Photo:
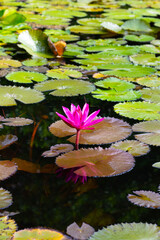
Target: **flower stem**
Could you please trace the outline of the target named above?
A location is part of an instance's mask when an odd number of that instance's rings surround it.
[[[80,129],[77,129],[76,139],[75,148],[77,151],[79,148],[79,141],[80,133]]]

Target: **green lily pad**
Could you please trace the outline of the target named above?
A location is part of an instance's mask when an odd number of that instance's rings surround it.
[[[0,68],[3,68],[16,67],[14,68],[19,67],[22,65],[21,62],[17,61],[18,60],[7,59],[3,59],[1,60],[0,61]]]
[[[160,105],[154,103],[144,102],[128,102],[124,103],[119,103],[114,106],[114,109],[116,113],[118,113],[123,116],[130,118],[132,118],[140,120],[160,120]]]
[[[140,42],[144,43],[145,42],[149,42],[155,39],[153,36],[145,35],[141,34],[143,35],[138,36],[134,35],[126,35],[125,38],[126,40],[136,42]]]
[[[97,46],[100,45],[104,45],[102,46],[106,45],[106,46],[110,44],[119,45],[124,44],[127,42],[123,39],[121,38],[113,39],[115,38],[111,38],[109,39],[91,39],[78,41],[77,44],[81,46],[87,47],[97,45]]]
[[[0,209],[4,209],[8,207],[12,204],[12,196],[10,192],[2,188],[0,188]]]
[[[142,142],[146,143],[151,145],[160,146],[160,121],[148,121],[146,122],[141,122],[133,125],[132,130],[138,132],[146,132],[142,134],[135,135],[135,138]]]
[[[47,62],[48,64],[47,59],[41,58],[36,58],[34,59],[29,59],[22,62],[24,64],[22,65],[28,66],[32,66],[30,67],[35,66],[42,66],[47,64]]]
[[[12,72],[6,75],[5,77],[10,81],[21,83],[32,83],[33,81],[37,82],[41,82],[46,80],[48,77],[45,75],[41,73],[35,72],[31,72],[20,71],[16,72]]]
[[[128,239],[136,240],[158,240],[160,236],[159,229],[159,228],[156,224],[140,223],[124,223],[120,224],[112,225],[99,231],[94,233],[89,240],[118,240],[130,240]],[[137,238],[138,235],[138,239]]]
[[[80,78],[82,77],[82,73],[76,70],[68,69],[64,69],[60,68],[58,69],[54,69],[48,70],[46,75],[53,78],[60,79],[70,79],[70,77],[75,78]]]
[[[15,232],[15,234],[13,236],[13,240],[21,240],[19,239],[28,240],[46,240],[67,240],[68,238],[66,237],[61,233],[57,231],[52,229],[38,228],[36,229],[25,229]]]
[[[117,24],[113,23],[109,21],[104,21],[106,22],[102,22],[101,26],[108,30],[109,31],[115,33],[123,33],[122,28]]]
[[[81,11],[78,11],[71,9],[72,10],[68,9],[52,9],[50,10],[46,10],[42,12],[42,15],[49,16],[64,18],[70,18],[74,16],[77,17],[85,17],[86,15],[86,13]]]
[[[134,63],[135,64],[145,65],[152,66],[159,66],[160,64],[160,57],[156,57],[155,54],[135,54],[137,55],[133,55],[129,57],[130,61]]]
[[[159,103],[160,101],[160,88],[145,88],[141,90],[140,91],[142,95],[142,96],[141,98],[145,100],[150,102]]]
[[[136,140],[123,140],[125,141],[120,141],[112,144],[111,147],[112,148],[114,148],[129,152],[131,154],[136,157],[139,156],[147,154],[150,150],[149,146],[146,144]]]
[[[2,86],[1,84],[0,89],[0,106],[10,106],[17,105],[15,99],[26,104],[36,103],[41,101],[44,100],[44,95],[40,92],[37,91],[30,88],[19,87],[13,86]]]
[[[0,217],[0,232],[1,240],[11,240],[12,237],[17,228],[16,224],[14,220],[10,219],[6,216],[2,216],[4,217]]]
[[[107,22],[109,20],[106,18],[107,19],[103,18],[81,18],[83,19],[78,19],[77,22],[82,25],[89,26],[100,27],[103,22]],[[109,21],[112,25],[112,23],[117,25],[118,24],[123,24],[123,22],[118,20],[112,19],[110,19]]]
[[[48,37],[40,30],[26,30],[19,34],[18,40],[21,44],[17,45],[22,48],[23,48],[30,54],[37,57],[51,58],[55,57],[54,56],[51,51],[48,45],[48,40],[47,42]]]
[[[36,84],[34,88],[39,91],[48,91],[55,90],[50,93],[50,94],[54,96],[74,96],[86,94],[92,92],[95,88],[95,86],[91,83],[86,81],[78,80],[74,80],[68,79],[70,80],[52,80],[43,82],[39,84]]]
[[[71,27],[67,27],[67,30],[71,30],[70,31],[75,33],[90,34],[95,34],[93,35],[97,34],[95,35],[100,34],[106,34],[106,30],[101,28],[101,27],[88,26],[82,25],[72,25]]]
[[[154,53],[158,53],[159,55],[160,51],[160,48],[155,46],[151,44],[147,44],[145,45],[139,46],[139,50],[140,49],[145,52]]]
[[[121,25],[122,29],[126,30],[135,31],[146,32],[150,32],[151,30],[150,26],[146,21],[139,19],[130,19],[132,20],[127,20],[122,26]]]
[[[143,85],[149,87],[160,87],[160,77],[153,75],[149,76],[140,78],[137,78],[136,81],[138,84]]]

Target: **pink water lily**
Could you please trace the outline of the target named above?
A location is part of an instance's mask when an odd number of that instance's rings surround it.
[[[81,109],[79,105],[77,107],[73,104],[71,104],[71,110],[63,106],[63,110],[67,117],[67,118],[61,114],[60,115],[57,111],[56,113],[66,124],[73,128],[76,128],[77,132],[76,139],[76,149],[78,149],[78,145],[79,141],[80,130],[91,130],[95,128],[91,127],[89,127],[100,122],[105,118],[99,118],[94,120],[95,117],[99,114],[100,110],[98,110],[94,112],[88,116],[89,112],[89,104],[85,103],[82,110]]]

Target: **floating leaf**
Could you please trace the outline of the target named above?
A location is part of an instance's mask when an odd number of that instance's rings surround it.
[[[145,52],[154,53],[160,53],[160,49],[156,47],[155,46],[150,44],[145,44],[147,45],[143,45],[139,46],[140,49]]]
[[[149,42],[155,39],[153,36],[145,35],[141,34],[143,35],[138,36],[134,35],[127,35],[126,34],[125,39],[129,41],[140,42],[144,42],[142,43],[147,42]]]
[[[15,67],[20,67],[22,65],[21,62],[17,61],[19,60],[6,59],[2,59],[1,61],[0,59],[0,68],[4,68]]]
[[[49,9],[44,11],[43,10],[42,15],[57,17],[63,18],[74,17],[72,16],[79,17],[85,17],[86,15],[86,13],[84,12],[71,9]]]
[[[116,149],[110,149],[98,147],[98,148],[81,149],[69,152],[57,157],[56,162],[56,163],[59,167],[68,168],[77,168],[78,166],[78,170],[75,170],[74,173],[81,176],[96,177],[116,176],[127,172],[131,170],[134,166],[134,159],[132,155],[126,152]]]
[[[104,28],[104,30],[100,27],[89,26],[85,25],[87,26],[83,25],[85,26],[81,25],[83,26],[79,25],[73,25],[69,27],[67,27],[67,30],[71,30],[70,31],[75,33],[90,34],[95,34],[93,35],[98,34],[106,34],[106,30]]]
[[[101,25],[103,27],[109,31],[115,33],[121,33],[122,32],[122,28],[117,24],[113,23],[109,21],[108,22],[106,21],[104,22],[102,22]]]
[[[128,102],[124,103],[119,103],[114,106],[114,109],[116,113],[118,113],[123,116],[140,120],[160,120],[160,105],[154,103],[142,102]]]
[[[159,87],[160,85],[160,77],[153,75],[149,76],[140,78],[138,78],[136,80],[138,84],[143,85],[149,87]]]
[[[139,19],[133,19],[126,21],[122,26],[121,25],[122,29],[134,31],[146,32],[150,32],[151,30],[150,26],[149,25],[146,21]]]
[[[2,188],[0,188],[0,209],[4,209],[8,207],[12,204],[12,196],[10,192]]]
[[[129,152],[131,154],[134,156],[140,156],[146,154],[150,151],[150,149],[148,145],[143,143],[139,141],[133,140],[127,140],[123,141],[120,141],[111,145],[111,148],[114,148]]]
[[[11,176],[12,175],[17,171],[17,166],[15,165],[16,164],[8,160],[4,160],[2,161],[1,159],[0,164],[0,180],[4,180]]]
[[[29,66],[42,66],[47,64],[48,63],[46,59],[42,58],[36,58],[34,59],[29,59],[22,62],[24,64],[22,65]]]
[[[38,228],[36,229],[25,229],[15,232],[15,234],[13,236],[13,240],[17,240],[21,239],[26,240],[44,240],[67,240],[68,238],[66,237],[61,233],[57,231],[52,229]]]
[[[59,80],[61,81],[54,80],[46,81],[39,84],[36,84],[34,88],[39,91],[48,91],[55,90],[50,93],[50,94],[54,96],[74,96],[81,95],[89,93],[95,89],[95,86],[91,83],[87,81],[77,80],[73,80],[69,79],[71,80]]]
[[[142,95],[142,96],[141,98],[145,100],[150,102],[159,103],[160,101],[160,88],[145,88],[141,90],[140,91]]]
[[[54,69],[48,70],[46,75],[53,78],[60,79],[70,79],[70,77],[75,78],[80,78],[82,77],[82,73],[76,70],[68,69],[64,69],[60,68],[58,69]]]
[[[74,146],[73,148],[73,145],[69,144],[57,144],[55,145],[50,147],[50,150],[48,151],[43,152],[42,156],[45,157],[53,157],[59,155],[59,154],[68,152],[73,150]]]
[[[1,150],[8,147],[9,146],[18,140],[17,136],[9,134],[7,135],[1,135],[0,138],[0,150]]]
[[[12,72],[6,75],[6,78],[10,81],[21,83],[32,83],[33,81],[37,82],[41,82],[46,80],[47,79],[47,75],[46,77],[45,75],[41,73],[33,72],[17,71],[19,72]]]
[[[108,118],[104,118],[104,120],[99,123],[95,124],[93,130],[82,130],[80,134],[80,141],[79,139],[80,144],[104,144],[113,142],[118,141],[124,139],[130,135],[131,133],[131,129],[129,124],[121,120],[114,118],[106,117]],[[70,127],[67,125],[61,120],[60,120],[50,125],[49,129],[51,133],[58,137],[63,137],[71,135],[75,135],[76,131],[75,129]],[[75,136],[72,136],[72,137],[68,139],[70,141],[74,143],[75,143]]]
[[[141,122],[133,125],[132,130],[138,132],[145,132],[147,133],[135,135],[135,138],[145,143],[152,145],[160,146],[160,121],[149,121],[145,122]]]
[[[81,227],[79,227],[75,222],[73,223],[67,227],[67,234],[74,238],[75,239],[85,240],[89,238],[95,231],[93,227],[90,226],[90,225],[83,222]]]
[[[1,84],[0,89],[0,106],[11,106],[16,105],[16,103],[15,99],[26,104],[36,103],[41,101],[44,99],[44,95],[40,92],[37,91],[30,88],[19,87],[13,86],[2,86]]]
[[[143,207],[152,208],[158,208],[159,210],[160,206],[160,194],[150,191],[147,191],[142,190],[138,191],[133,191],[134,194],[128,194],[127,199],[128,197],[128,200],[136,205]]]
[[[153,164],[152,167],[159,168],[160,168],[160,162],[157,162]]]
[[[10,219],[6,216],[2,216],[4,217],[0,217],[0,235],[2,240],[11,240],[12,237],[17,228],[16,224],[14,220]]]
[[[155,54],[136,54],[138,55],[134,55],[130,56],[130,61],[134,63],[135,64],[145,65],[152,66],[158,66],[160,63],[160,57],[156,57]]]
[[[121,223],[123,224],[118,224],[112,225],[99,231],[94,233],[89,240],[130,240],[128,239],[137,240],[158,240],[160,236],[159,229],[159,228],[156,224],[140,223]]]
[[[17,117],[15,118],[5,118],[1,120],[0,121],[4,122],[3,123],[3,125],[12,126],[22,126],[29,125],[33,123],[33,120],[25,118]]]
[[[41,30],[26,30],[19,34],[18,41],[22,43],[23,44],[19,44],[18,46],[25,49],[28,53],[34,56],[39,57],[49,58],[53,58],[54,56],[51,52],[50,47],[49,49],[47,38],[48,40],[48,36],[44,34]]]

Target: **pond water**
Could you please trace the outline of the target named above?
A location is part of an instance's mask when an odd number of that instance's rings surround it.
[[[4,124],[0,135],[14,135],[19,139],[12,144],[0,139],[1,152],[0,156],[1,161],[9,160],[17,164],[18,171],[14,174],[8,174],[8,178],[1,178],[1,187],[12,193],[13,201],[12,205],[1,210],[3,216],[11,211],[11,218],[15,220],[19,229],[41,227],[56,229],[64,233],[69,225],[74,222],[80,225],[84,222],[89,224],[97,230],[112,224],[138,222],[160,224],[159,213],[160,202],[153,205],[154,199],[144,195],[139,197],[143,203],[134,204],[127,199],[128,194],[141,190],[150,191],[158,193],[159,179],[159,169],[151,166],[156,162],[160,162],[159,148],[160,144],[160,107],[159,103],[160,97],[160,62],[159,57],[160,51],[159,28],[160,2],[153,1],[105,1],[80,0],[74,1],[69,0],[57,1],[5,1],[0,1],[0,32],[0,68],[1,84],[0,89],[1,123],[3,124],[5,118],[24,118],[33,120],[32,124],[26,124],[20,119],[17,127],[12,121],[11,126]],[[75,140],[69,141],[69,137],[76,133],[61,121],[61,126],[54,125],[60,119],[56,112],[64,114],[62,106],[69,108],[73,104],[82,108],[85,103],[89,103],[90,113],[100,109],[98,116],[105,117],[103,121],[94,126],[94,130],[81,130],[79,151],[86,151],[85,157],[71,153],[69,169],[77,170],[77,166],[84,166],[85,162],[88,167],[84,174],[78,175],[87,176],[87,180],[83,184],[80,176],[76,184],[73,179],[67,181],[69,171],[61,169],[65,162],[58,164],[57,156],[53,157],[45,157],[41,155],[57,144],[72,144],[75,148]],[[121,152],[111,153],[108,158],[109,164],[104,166],[105,170],[99,169],[97,164],[93,171],[89,166],[98,161],[104,161],[108,153],[103,154],[97,147],[108,148],[115,142],[124,141],[133,139],[137,145],[133,146],[131,140],[124,149],[127,153]],[[133,159],[132,154],[134,150],[135,166],[123,168],[124,161],[129,166]],[[120,159],[118,163],[113,163],[112,155],[116,154]],[[112,168],[114,164],[115,173],[107,174],[107,167]],[[149,122],[146,126],[140,125],[139,130],[135,124]],[[76,165],[75,161],[81,161],[82,157],[82,165]],[[147,135],[139,137],[143,133],[150,133],[151,137]],[[3,86],[10,86],[6,90]],[[64,131],[68,132],[62,137]],[[93,155],[89,152],[96,151]],[[53,130],[49,127],[53,124]],[[7,171],[2,169],[0,173]],[[31,72],[30,76],[25,74]],[[121,159],[118,154],[122,154]]]

